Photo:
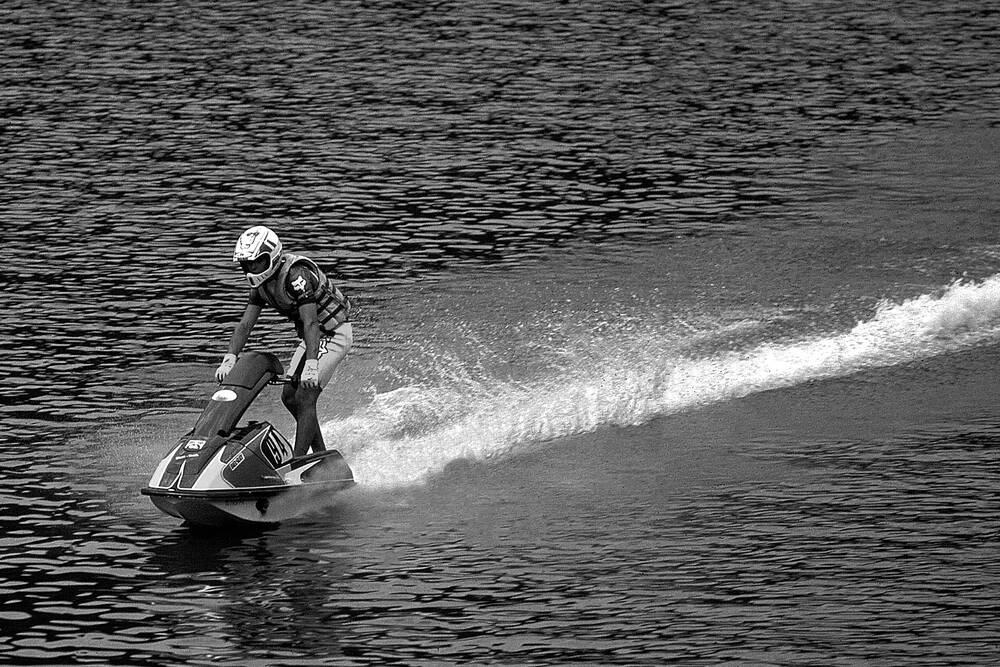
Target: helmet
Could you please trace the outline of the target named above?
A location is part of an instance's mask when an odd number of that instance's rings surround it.
[[[254,226],[243,232],[237,241],[232,261],[239,263],[252,287],[258,287],[262,284],[277,271],[282,251],[282,245],[277,235],[271,230],[264,226]]]

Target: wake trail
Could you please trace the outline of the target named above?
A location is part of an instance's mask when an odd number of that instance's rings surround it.
[[[628,426],[641,424],[654,418],[756,393],[913,361],[993,341],[1000,337],[1000,277],[999,273],[981,282],[956,282],[936,294],[927,294],[898,303],[882,302],[873,315],[848,331],[781,342],[762,342],[744,349],[711,351],[695,356],[685,356],[675,334],[646,331],[625,338],[618,334],[580,355],[576,361],[552,375],[523,383],[485,379],[454,385],[408,387],[377,396],[373,403],[347,419],[330,422],[323,427],[327,438],[343,449],[361,486],[390,487],[415,483],[459,458],[485,459],[528,451],[550,440],[592,431],[606,425]]]

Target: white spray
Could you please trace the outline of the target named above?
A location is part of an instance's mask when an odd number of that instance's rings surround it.
[[[361,486],[394,486],[416,482],[458,458],[484,459],[529,450],[548,440],[591,431],[603,425],[637,425],[659,416],[759,392],[911,361],[988,342],[1000,338],[1000,273],[980,283],[954,283],[938,295],[924,295],[900,303],[882,302],[873,316],[848,331],[787,342],[766,342],[742,350],[707,353],[702,356],[685,355],[676,334],[636,331],[629,337],[616,336],[613,345],[582,344],[578,362],[560,367],[555,375],[522,383],[485,378],[455,386],[412,386],[377,396],[372,404],[352,417],[325,424],[326,437],[343,448]]]

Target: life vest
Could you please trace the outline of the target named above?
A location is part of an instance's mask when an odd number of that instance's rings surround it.
[[[296,264],[305,264],[319,278],[319,284],[316,290],[317,316],[321,332],[330,336],[339,325],[349,320],[351,306],[350,301],[323,272],[315,262],[308,258],[290,253],[285,253],[282,257],[282,265],[275,276],[257,288],[257,292],[270,306],[295,323],[298,334],[302,336],[302,323],[299,315],[297,300],[288,290],[288,277],[291,270]]]

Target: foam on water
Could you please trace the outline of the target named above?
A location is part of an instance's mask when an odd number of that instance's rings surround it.
[[[467,377],[459,384],[410,386],[377,396],[369,406],[347,419],[326,423],[324,430],[329,441],[337,442],[350,462],[360,485],[377,487],[404,485],[418,481],[459,458],[483,459],[527,451],[553,439],[588,432],[605,425],[637,425],[656,417],[808,381],[846,375],[870,368],[890,366],[988,342],[1000,338],[1000,277],[999,273],[981,282],[956,282],[935,294],[927,294],[898,303],[882,302],[871,318],[861,321],[850,330],[786,341],[764,341],[738,350],[722,349],[693,355],[674,333],[645,330],[624,337],[616,332],[614,340],[580,341],[579,355],[550,375],[524,382]]]

